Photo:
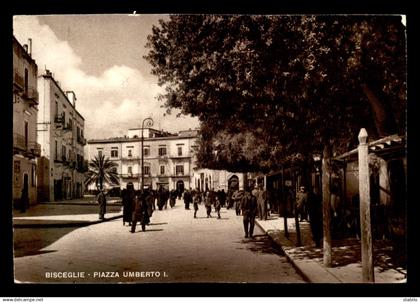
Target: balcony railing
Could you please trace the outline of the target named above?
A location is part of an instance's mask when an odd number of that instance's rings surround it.
[[[39,96],[38,91],[34,88],[33,87],[29,87],[27,91],[27,96],[28,100],[33,102],[34,104],[38,105],[39,101]]]
[[[23,76],[19,73],[17,68],[14,68],[14,72],[13,83],[15,85],[19,88],[23,90],[24,86],[24,80]]]
[[[56,115],[54,118],[54,123],[64,123],[64,120],[62,115]]]
[[[31,142],[28,144],[28,148],[32,155],[36,157],[40,157],[41,155],[41,145],[39,143],[35,142]]]
[[[25,136],[21,135],[17,133],[13,133],[13,145],[14,149],[21,150],[21,151],[25,151],[27,150],[26,139],[25,141]]]
[[[120,174],[121,178],[126,179],[138,179],[140,175],[141,174],[135,173],[130,173],[126,174]]]
[[[80,135],[77,139],[77,142],[83,146],[85,146],[87,142],[87,141],[84,137],[80,137]]]
[[[140,160],[140,157],[138,156],[123,156],[122,155],[121,160],[127,161],[136,160]]]

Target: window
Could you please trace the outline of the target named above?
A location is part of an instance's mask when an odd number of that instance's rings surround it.
[[[65,161],[66,159],[66,147],[64,146],[62,146],[62,160]]]
[[[58,110],[59,112],[58,107],[58,101],[55,101],[55,116],[58,117]]]
[[[182,156],[182,147],[180,146],[178,146],[178,156]]]
[[[146,175],[150,175],[150,166],[144,166],[143,169],[143,174]]]
[[[160,148],[159,146],[159,156],[163,156],[167,154],[166,151],[166,145],[165,147],[161,146]]]
[[[163,175],[165,174],[165,166],[160,166],[160,174]]]
[[[36,165],[32,165],[31,178],[31,183],[32,187],[36,187]]]
[[[132,150],[130,150],[132,149],[128,150],[128,157],[132,157]]]
[[[184,175],[184,166],[182,165],[177,165],[176,168],[176,175]]]
[[[112,150],[111,151],[111,158],[115,158],[118,157],[118,150],[116,149]]]
[[[28,147],[28,123],[26,120],[24,123],[24,132],[25,146],[26,150]]]
[[[25,94],[28,95],[28,83],[29,79],[28,70],[29,69],[25,68],[25,76],[24,74],[25,79],[25,83],[24,86],[25,84],[24,90],[25,88]]]
[[[150,147],[146,146],[145,148],[144,146],[143,155],[146,156],[150,156]]]
[[[59,159],[58,158],[58,143],[56,139],[55,141],[55,160]]]
[[[98,157],[101,157],[102,155],[102,150],[98,150]]]
[[[128,173],[131,177],[132,175],[132,166],[128,166]]]
[[[80,140],[80,129],[78,125],[77,128],[77,140]]]

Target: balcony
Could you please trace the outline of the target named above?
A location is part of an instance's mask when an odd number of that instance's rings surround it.
[[[15,87],[19,88],[19,90],[23,90],[24,88],[24,80],[23,76],[19,73],[17,68],[14,68],[14,72],[13,83]]]
[[[68,123],[64,125],[63,128],[64,131],[69,131],[70,133],[73,129],[73,125],[69,123]]]
[[[41,145],[39,143],[35,142],[30,142],[28,146],[28,150],[30,151],[31,155],[33,155],[35,157],[40,157],[41,155]]]
[[[120,174],[121,178],[126,179],[138,179],[140,176],[141,175],[137,173],[133,174],[135,173],[130,173],[126,174]]]
[[[26,142],[25,137],[24,135],[21,135],[17,133],[13,133],[13,148],[17,150],[23,151],[27,151],[27,146]]]
[[[139,161],[141,158],[138,156],[130,156],[124,155],[126,156],[122,156],[121,159],[123,161]]]
[[[39,96],[38,92],[35,88],[31,87],[29,87],[26,94],[28,100],[34,105],[38,105],[39,103]]]
[[[60,114],[58,116],[57,114],[54,118],[54,123],[57,124],[61,124],[62,127],[64,124],[64,115]]]
[[[77,139],[77,142],[83,146],[85,146],[87,142],[87,141],[84,137],[80,137],[80,135]]]

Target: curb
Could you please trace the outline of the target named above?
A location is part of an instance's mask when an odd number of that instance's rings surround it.
[[[296,270],[301,277],[307,282],[311,283],[313,282],[303,271],[300,267],[293,259],[284,249],[282,245],[271,236],[263,227],[259,222],[258,220],[255,220],[255,222],[265,233],[270,239],[283,253],[286,257],[286,258],[292,265]]]
[[[119,215],[104,219],[103,220],[87,221],[78,221],[58,223],[39,223],[17,224],[13,223],[13,228],[53,228],[74,227],[82,227],[86,226],[105,222],[117,219],[123,217],[123,215]]]

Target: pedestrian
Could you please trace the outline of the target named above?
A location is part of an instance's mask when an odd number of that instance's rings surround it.
[[[153,201],[154,197],[151,191],[147,188],[148,189],[144,189],[144,196],[147,206],[148,218],[152,217],[153,211]]]
[[[97,197],[97,201],[99,205],[99,219],[101,220],[105,219],[106,209],[106,193],[104,189],[101,189]]]
[[[321,247],[321,243],[323,235],[323,226],[322,215],[323,217],[322,208],[322,199],[318,191],[315,187],[312,192],[313,193],[308,194],[308,199],[307,210],[308,210],[310,226],[314,243],[317,248]]]
[[[262,184],[260,184],[257,189],[254,196],[256,197],[258,206],[258,211],[259,219],[262,220],[267,220],[267,196],[266,192],[263,188]]]
[[[129,225],[131,225],[133,208],[132,207],[135,195],[134,186],[132,182],[128,182],[126,188],[122,192],[123,215],[123,224],[124,226],[127,221]]]
[[[226,203],[226,194],[223,188],[220,194],[220,202],[222,207],[225,207]]]
[[[24,186],[21,192],[20,205],[20,212],[23,213],[27,210],[26,209],[29,205],[29,196],[28,187],[26,186]]]
[[[300,221],[304,221],[302,220],[308,221],[307,206],[308,198],[308,194],[306,191],[306,190],[305,186],[300,186],[300,189],[298,193],[297,191],[296,198],[296,207],[298,214],[298,218],[300,215]]]
[[[205,201],[205,206],[207,214],[207,218],[211,218],[211,210],[213,202],[212,203],[212,198],[211,194],[212,195],[210,191],[208,191],[206,192]]]
[[[245,235],[245,238],[251,237],[252,239],[253,235],[254,227],[255,223],[255,219],[257,212],[257,203],[256,198],[255,196],[251,194],[250,189],[251,188],[247,187],[242,197],[241,203],[241,207],[243,219],[243,223]]]
[[[195,194],[193,194],[193,202],[194,214],[194,218],[198,218],[196,216],[196,214],[199,209],[199,207],[198,206],[201,201],[201,196],[200,192],[195,192]]]
[[[216,214],[217,212],[218,218],[216,219],[221,219],[220,213],[221,207],[221,203],[219,198],[220,197],[216,195],[215,197],[215,201],[214,206]]]
[[[191,194],[189,190],[187,188],[184,192],[183,196],[185,207],[186,210],[190,210],[189,206],[192,201]]]
[[[239,190],[235,191],[234,191],[232,195],[232,200],[234,201],[235,211],[237,216],[240,216],[241,214],[241,201],[243,196],[243,192]]]
[[[172,209],[175,205],[176,203],[177,194],[176,190],[172,189],[170,192],[169,198],[170,202],[170,206]]]
[[[137,222],[139,221],[140,222],[142,226],[142,230],[145,231],[145,225],[149,224],[150,220],[148,214],[148,205],[145,192],[141,193],[141,192],[137,194],[136,195],[134,201],[134,208],[132,216],[132,221],[131,228],[130,232],[133,233],[135,232]]]

